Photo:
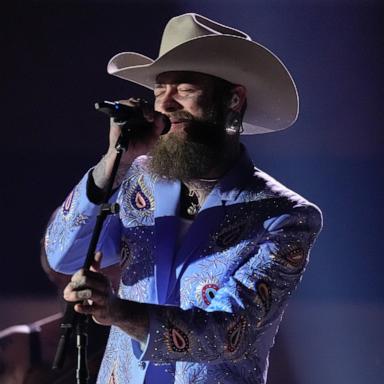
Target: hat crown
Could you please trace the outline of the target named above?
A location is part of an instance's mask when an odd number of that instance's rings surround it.
[[[159,57],[160,57],[169,51],[182,44],[193,39],[210,35],[230,35],[240,37],[248,40],[252,40],[249,36],[241,31],[216,22],[205,17],[194,13],[188,13],[172,18],[167,24],[163,33],[159,53]]]

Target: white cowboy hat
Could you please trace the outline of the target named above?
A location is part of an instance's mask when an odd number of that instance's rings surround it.
[[[172,18],[166,26],[163,34],[158,58],[154,60],[141,54],[130,52],[125,52],[115,55],[108,63],[108,73],[151,89],[155,86],[157,74],[169,71],[192,71],[212,75],[226,80],[232,83],[245,86],[247,90],[247,108],[243,120],[244,134],[264,133],[281,130],[289,127],[296,121],[298,113],[298,96],[295,84],[290,74],[279,58],[266,48],[255,42],[245,33],[218,23],[200,15],[192,13],[188,13]]]

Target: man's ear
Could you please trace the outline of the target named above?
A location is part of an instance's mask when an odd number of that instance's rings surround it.
[[[245,102],[246,98],[246,88],[240,85],[236,85],[232,88],[231,93],[232,95],[228,106],[229,108],[230,109],[236,112],[240,112]]]

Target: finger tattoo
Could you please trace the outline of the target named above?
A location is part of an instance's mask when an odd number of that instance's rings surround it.
[[[77,294],[78,299],[90,299],[92,296],[92,290],[90,289],[84,289],[86,290],[78,291]]]

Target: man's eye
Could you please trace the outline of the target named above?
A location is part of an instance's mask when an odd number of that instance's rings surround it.
[[[178,91],[181,92],[193,92],[197,89],[192,85],[190,84],[180,84],[178,87]]]
[[[179,93],[191,93],[195,92],[195,89],[193,88],[183,87],[178,89]]]

